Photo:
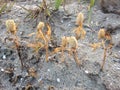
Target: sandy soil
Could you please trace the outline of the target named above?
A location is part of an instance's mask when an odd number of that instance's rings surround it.
[[[80,67],[77,66],[73,57],[65,53],[65,63],[61,63],[60,53],[55,54],[49,57],[49,62],[45,62],[45,51],[43,50],[39,50],[38,58],[36,58],[36,54],[32,52],[32,49],[27,47],[25,42],[32,42],[34,38],[35,37],[28,37],[28,33],[29,34],[36,31],[36,25],[39,21],[43,21],[47,22],[48,20],[44,19],[43,16],[39,16],[39,18],[33,20],[29,20],[29,18],[25,19],[25,16],[29,13],[19,6],[23,6],[30,9],[34,9],[40,0],[34,0],[30,1],[20,0],[19,2],[17,1],[10,12],[2,14],[0,17],[0,73],[0,90],[120,90],[120,26],[120,16],[112,13],[105,14],[100,10],[99,6],[95,5],[93,9],[90,26],[89,24],[89,27],[87,23],[88,17],[87,19],[88,11],[88,3],[86,3],[82,1],[80,3],[71,1],[71,3],[66,4],[65,8],[67,12],[65,12],[63,7],[59,7],[61,8],[57,11],[54,11],[51,17],[53,19],[49,20],[49,21],[52,28],[53,41],[52,46],[57,47],[55,46],[60,46],[61,38],[63,36],[72,36],[74,35],[73,31],[76,26],[75,23],[76,17],[79,12],[85,13],[84,14],[85,18],[84,25],[84,29],[86,30],[87,34],[85,39],[83,40],[79,40],[78,42],[79,46],[78,53],[78,57],[80,60],[82,64]],[[97,33],[100,28],[105,27],[103,28],[108,28],[109,24],[110,25],[114,28],[112,35],[114,45],[111,53],[107,52],[107,56],[105,65],[103,71],[100,71],[102,61],[103,57],[103,50],[104,49],[100,48],[93,52],[91,47],[89,47],[89,44],[94,42],[98,42]],[[4,41],[5,38],[8,37],[6,33],[6,29],[5,22],[7,19],[14,19],[18,26],[18,31],[17,35],[21,38],[21,43],[22,47],[20,48],[23,62],[25,66],[26,67],[22,70],[21,71],[21,66],[19,58],[17,52],[15,48],[13,48],[13,43],[9,41],[5,42]],[[37,77],[31,77],[28,72],[29,68],[34,68],[37,74]],[[50,54],[53,48],[49,48],[49,52]],[[28,89],[26,88],[29,87]]]

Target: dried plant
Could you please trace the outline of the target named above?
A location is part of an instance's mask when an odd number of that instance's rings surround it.
[[[81,13],[78,13],[76,20],[76,25],[83,27],[81,26],[83,26],[84,18],[84,17],[83,13],[79,12]]]
[[[15,20],[10,19],[6,21],[7,32],[12,34],[15,35],[16,35],[17,31],[17,27],[15,22],[13,21]]]
[[[30,76],[36,78],[37,76],[37,72],[34,67],[30,67],[32,68],[29,68],[28,72],[28,76]]]
[[[100,48],[102,43],[98,42],[99,43],[95,43],[88,45],[93,48],[93,52],[94,51],[98,48]]]
[[[98,33],[98,39],[103,39],[108,40],[112,40],[112,38],[109,32],[108,32],[104,29],[100,29]]]
[[[46,60],[48,63],[48,55],[49,57],[48,52],[48,45],[51,39],[51,28],[49,24],[46,24],[47,30],[45,34],[44,35],[43,30],[45,26],[44,22],[39,22],[39,24],[37,26],[36,38],[36,42],[32,44],[28,44],[28,47],[30,47],[34,48],[35,51],[38,52],[40,48],[45,48],[46,52]],[[32,34],[29,34],[29,36],[34,35],[34,33],[30,33]],[[40,41],[40,42],[39,43],[39,41]]]
[[[98,33],[98,39],[104,39],[105,37],[105,29],[100,29]]]
[[[28,19],[32,21],[35,21],[35,26],[36,26],[39,20],[46,21],[46,19],[47,19],[51,16],[51,12],[49,8],[48,9],[48,5],[46,1],[47,0],[41,0],[43,1],[39,4],[35,6],[38,8],[30,9],[26,8],[22,6],[20,7],[22,8],[29,13],[25,16],[25,20]]]
[[[45,36],[44,35],[42,31],[42,30],[44,27],[44,23],[43,22],[39,22],[39,25],[38,23],[37,28],[36,39],[41,39],[45,41],[46,42]]]
[[[33,85],[30,83],[29,83],[25,86],[25,90],[29,90],[33,89]]]
[[[27,46],[33,48],[34,50],[34,52],[38,53],[39,49],[43,48],[45,46],[40,42],[34,42],[36,43],[31,43],[27,44]]]
[[[77,41],[79,39],[84,39],[86,34],[86,32],[83,28],[83,25],[84,17],[83,13],[80,12],[77,17],[76,20],[76,25],[78,25],[78,27],[74,29],[74,30],[76,37]]]
[[[47,28],[46,37],[47,41],[50,41],[51,39],[51,28],[49,24],[46,24]]]
[[[106,59],[107,55],[107,50],[111,49],[113,45],[112,40],[112,38],[109,32],[108,32],[104,29],[100,29],[98,33],[98,39],[101,39],[101,42],[90,44],[89,46],[93,48],[93,51],[97,50],[96,49],[101,47],[102,46],[104,50],[103,57],[103,61],[101,65],[101,70],[103,70]],[[107,41],[111,41],[108,43],[107,45]]]
[[[76,35],[76,39],[79,40],[80,39],[84,39],[86,35],[86,31],[80,26],[78,27],[74,30],[74,31]]]
[[[77,56],[78,42],[76,38],[74,36],[68,37],[63,36],[61,39],[62,39],[61,44],[61,46],[54,49],[53,54],[58,53],[56,52],[61,52],[61,58],[62,56],[61,60],[62,58],[61,62],[64,62],[64,51],[68,51],[71,55],[73,55],[74,58],[77,65],[80,65],[80,62]]]
[[[10,19],[6,21],[7,32],[12,34],[13,35],[15,36],[12,38],[9,37],[4,40],[6,41],[6,39],[7,39],[14,42],[18,55],[21,62],[21,67],[23,70],[23,62],[21,56],[20,48],[21,46],[19,42],[20,38],[19,40],[19,36],[18,38],[16,34],[17,32],[17,27],[15,22],[13,21],[15,20]]]

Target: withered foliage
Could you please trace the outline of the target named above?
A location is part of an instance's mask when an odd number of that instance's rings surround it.
[[[74,30],[76,37],[77,40],[82,39],[84,39],[86,35],[86,31],[83,29],[84,28],[80,26],[78,27]]]
[[[81,26],[83,26],[84,18],[84,17],[83,13],[79,12],[81,13],[78,13],[76,20],[76,25],[83,27]]]
[[[103,70],[106,59],[107,55],[107,51],[113,47],[112,38],[111,34],[104,29],[100,29],[98,32],[98,39],[101,39],[101,42],[90,44],[89,46],[93,48],[93,51],[97,50],[96,49],[101,47],[102,46],[104,51],[103,56],[103,61],[101,65],[101,70]],[[109,41],[109,43],[106,42]]]
[[[76,25],[78,25],[78,27],[74,29],[74,30],[76,37],[77,41],[79,39],[84,39],[86,34],[86,32],[83,27],[84,16],[83,13],[80,12],[77,17],[76,20]]]
[[[51,55],[55,54],[59,52],[61,53],[61,62],[64,62],[65,60],[65,55],[66,51],[67,51],[69,55],[73,56],[74,59],[77,65],[79,66],[81,63],[78,57],[78,40],[80,39],[84,39],[86,35],[86,32],[83,27],[84,17],[83,13],[79,13],[76,19],[76,25],[78,25],[79,26],[74,29],[75,36],[65,36],[61,37],[61,43],[59,47],[54,48],[53,53],[52,51],[50,55],[49,52],[49,48],[48,50],[49,44],[51,41],[51,27],[48,23],[40,22],[39,23],[37,26],[37,30],[36,33],[34,32],[28,35],[29,37],[33,35],[35,35],[35,41],[31,43],[29,43],[28,42],[27,47],[30,47],[34,49],[34,52],[38,53],[38,52],[41,48],[45,49],[46,53],[46,62],[48,62],[48,57]],[[103,68],[106,60],[107,54],[107,50],[112,48],[113,44],[112,42],[112,38],[111,34],[104,29],[100,29],[98,33],[98,38],[100,42],[96,42],[96,43],[89,44],[90,48],[91,46],[93,50],[94,51],[99,48],[102,47],[104,50],[103,61],[101,67],[102,70]],[[14,20],[7,20],[6,22],[7,32],[10,33],[15,36],[15,38],[10,40],[14,41],[14,43],[18,52],[19,58],[20,56],[20,52],[19,50],[20,46],[21,46],[19,42],[21,40],[17,37],[16,32],[17,34],[16,22],[15,24]],[[37,75],[36,70],[34,68],[30,68],[28,71],[29,76],[36,77]],[[23,67],[23,63],[20,57],[21,63],[22,68]],[[108,44],[107,41],[110,41]],[[43,30],[48,29],[45,31]],[[31,88],[31,85],[30,86]]]
[[[69,37],[62,36],[64,37],[60,38],[62,39],[61,42],[61,46],[57,48],[55,48],[53,53],[61,52],[61,55],[62,59],[61,57],[62,60],[60,61],[64,62],[64,51],[68,51],[70,55],[71,54],[73,56],[77,65],[80,65],[80,62],[77,55],[78,43],[77,39],[73,36]]]
[[[15,20],[10,19],[6,21],[7,32],[12,34],[15,35],[16,35],[17,31],[17,27],[15,22],[13,21]]]
[[[16,50],[17,50],[18,55],[21,62],[21,67],[23,70],[23,62],[21,58],[21,54],[20,49],[21,46],[19,40],[20,42],[19,36],[18,38],[16,34],[17,32],[17,27],[15,22],[13,21],[15,20],[9,19],[10,20],[6,20],[6,22],[7,32],[15,36],[13,38],[9,37],[4,40],[6,41],[6,39],[7,39],[14,42]]]
[[[40,48],[45,48],[46,52],[46,60],[48,63],[48,55],[49,57],[48,52],[48,45],[51,39],[51,28],[49,24],[46,24],[47,29],[46,33],[43,33],[43,30],[45,26],[44,22],[39,22],[39,24],[37,26],[36,38],[36,42],[32,44],[28,44],[28,47],[30,47],[34,48],[35,52],[38,52]],[[31,33],[31,34],[28,35],[30,36],[35,35],[33,34],[35,33]]]
[[[102,43],[98,42],[99,43],[95,43],[89,44],[90,48],[91,46],[94,52],[97,48],[100,48]]]
[[[43,48],[45,46],[40,42],[34,42],[36,43],[31,43],[27,44],[27,46],[33,48],[34,50],[34,52],[38,53],[39,49]]]
[[[104,29],[100,29],[98,33],[98,39],[99,39],[112,40],[111,34]]]
[[[37,72],[35,68],[34,67],[30,67],[32,68],[29,68],[28,72],[28,76],[30,76],[36,78],[37,76]]]

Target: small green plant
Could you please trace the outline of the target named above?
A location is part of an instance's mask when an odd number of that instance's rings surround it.
[[[55,0],[55,10],[58,10],[63,1],[64,0]]]
[[[95,0],[90,0],[90,4],[88,10],[88,23],[89,25],[91,21],[92,11],[92,7],[94,6],[95,2]]]

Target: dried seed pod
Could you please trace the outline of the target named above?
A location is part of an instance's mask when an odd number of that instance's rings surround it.
[[[67,37],[67,41],[70,47],[76,49],[78,48],[78,43],[75,37],[73,36],[69,37]]]
[[[98,33],[98,39],[105,39],[105,35],[106,33],[105,29],[100,29]]]
[[[42,30],[43,29],[45,25],[44,22],[39,22],[39,24],[37,26],[37,30]]]
[[[80,12],[77,16],[76,21],[76,25],[78,25],[82,27],[83,25],[84,17],[83,13]]]
[[[7,32],[12,34],[15,35],[17,31],[17,27],[15,22],[13,21],[15,20],[10,19],[6,21]]]
[[[105,36],[106,40],[111,40],[112,43],[112,38],[109,32],[106,31]]]
[[[44,26],[44,22],[39,22],[39,25],[38,23],[37,28],[36,39],[41,39],[45,41],[46,42],[45,36],[44,35],[42,31],[42,30]]]

